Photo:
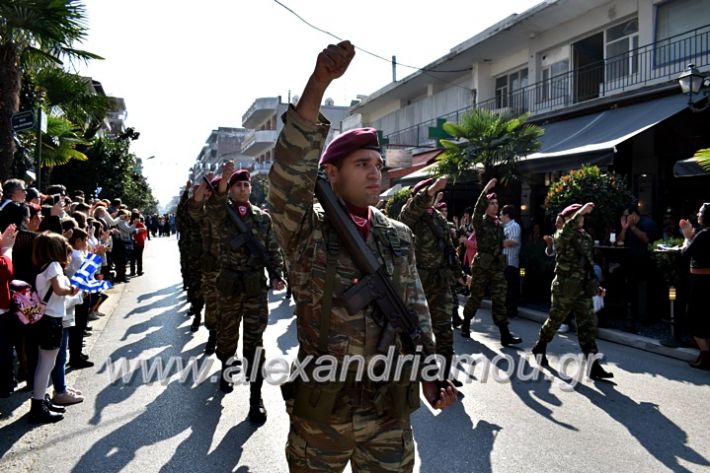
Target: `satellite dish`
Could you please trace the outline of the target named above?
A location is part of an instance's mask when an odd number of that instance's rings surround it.
[[[334,106],[334,100],[332,98],[328,97],[329,98],[326,98],[324,103],[325,105],[330,107]]]
[[[300,96],[298,95],[294,95],[292,98],[291,103],[294,105],[296,105],[298,102],[300,98]]]

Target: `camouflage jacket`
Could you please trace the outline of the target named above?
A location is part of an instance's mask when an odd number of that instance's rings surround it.
[[[190,226],[189,216],[187,212],[187,208],[189,197],[189,191],[186,189],[181,196],[176,209],[176,228],[179,234],[178,236],[181,243],[187,242],[187,232]]]
[[[234,246],[235,238],[239,236],[239,231],[228,215],[227,204],[231,205],[231,201],[226,194],[217,192],[211,196],[206,205],[206,218],[212,221],[219,244],[219,268],[240,272],[256,272],[265,270],[265,263],[256,255],[252,255],[245,244]],[[283,261],[274,235],[271,217],[255,205],[250,205],[250,210],[243,220],[258,242],[263,244],[277,274],[271,274],[270,277],[281,278],[283,273]]]
[[[578,228],[580,218],[583,218],[578,210],[571,219],[566,221],[562,229],[558,230],[554,237],[556,252],[556,260],[555,273],[557,278],[571,279],[588,282],[593,286],[598,286],[593,270],[593,239],[587,232],[582,229]]]
[[[442,239],[437,238],[428,223],[424,220],[427,209],[433,202],[434,197],[429,196],[424,188],[404,205],[399,216],[399,220],[411,228],[416,238],[416,255],[417,267],[422,278],[433,276],[444,279],[451,279],[452,284],[462,275],[455,252],[455,247],[448,223],[439,211],[434,210],[431,216],[434,225],[439,227],[444,238]]]
[[[197,202],[193,199],[190,199],[187,208],[187,212],[190,217],[198,227],[203,249],[203,257],[212,261],[219,261],[220,249],[220,243],[214,219],[208,218],[205,202]],[[217,270],[216,265],[213,265],[213,270]],[[206,266],[204,269],[208,270]]]
[[[191,258],[196,258],[198,262],[203,253],[203,247],[201,234],[198,222],[191,217],[188,207],[191,199],[187,198],[187,192],[185,192],[181,200],[176,213],[176,221],[180,234],[180,239],[179,243]]]
[[[477,248],[477,252],[473,262],[474,265],[484,263],[488,260],[503,270],[507,264],[506,259],[502,254],[504,235],[503,226],[497,221],[495,221],[485,214],[485,212],[489,204],[485,191],[480,194],[475,206],[472,218],[472,223],[476,234]]]
[[[274,163],[269,174],[269,205],[272,210],[275,232],[288,261],[289,278],[296,303],[298,336],[301,355],[320,355],[321,309],[323,302],[327,257],[335,258],[335,282],[325,351],[340,360],[346,355],[360,355],[368,359],[377,353],[377,346],[382,329],[374,320],[372,305],[352,316],[337,302],[337,296],[363,275],[343,248],[336,249],[339,240],[321,208],[313,198],[320,154],[330,126],[322,115],[318,125],[305,121],[291,108],[283,116],[285,124],[277,143]],[[401,223],[388,218],[374,207],[370,207],[373,227],[366,241],[391,276],[394,272],[395,265],[399,265],[400,283],[394,282],[404,301],[417,315],[423,332],[431,339],[431,322],[426,298],[417,272],[412,231]],[[395,250],[376,235],[392,234],[400,247],[400,256],[395,256]]]

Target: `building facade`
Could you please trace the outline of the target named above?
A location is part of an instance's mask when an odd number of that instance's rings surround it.
[[[372,126],[381,130],[391,145],[399,148],[436,146],[429,130],[441,124],[440,120],[458,121],[463,113],[474,108],[529,115],[531,121],[545,128],[541,151],[522,159],[519,171],[522,182],[514,197],[523,209],[524,224],[543,218],[545,185],[565,171],[587,162],[624,173],[645,212],[657,216],[670,205],[683,214],[695,205],[708,183],[706,176],[680,181],[673,177],[673,164],[710,145],[708,130],[710,111],[696,112],[708,100],[696,94],[692,108],[678,85],[678,77],[692,62],[702,75],[710,73],[710,0],[559,0],[544,2],[520,14],[510,16],[453,48],[447,55],[402,80],[388,84],[353,107],[345,127]]]

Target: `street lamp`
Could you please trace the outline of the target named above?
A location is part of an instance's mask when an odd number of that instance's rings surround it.
[[[668,299],[670,303],[670,326],[671,338],[661,341],[661,344],[671,347],[675,347],[679,346],[678,342],[676,326],[676,322],[674,312],[674,306],[677,295],[676,293],[676,289],[674,286],[670,286],[668,290]]]
[[[696,107],[693,102],[693,96],[702,93],[706,98],[710,92],[710,78],[705,78],[698,70],[694,64],[689,64],[686,70],[677,78],[683,94],[688,95],[688,104],[690,109],[694,112],[701,112],[707,109],[710,105],[710,100],[703,107]]]

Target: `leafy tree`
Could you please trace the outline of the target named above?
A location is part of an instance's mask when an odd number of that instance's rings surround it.
[[[460,123],[448,122],[443,125],[444,130],[455,139],[451,140],[443,139],[440,141],[445,150],[439,159],[436,169],[436,175],[449,175],[454,182],[474,180],[477,168],[483,167],[490,176],[497,175],[506,180],[515,176],[514,165],[522,157],[539,150],[541,145],[539,139],[544,133],[543,129],[535,125],[527,123],[527,115],[515,117],[509,114],[498,114],[485,109],[473,109],[462,116]]]
[[[404,205],[411,196],[411,189],[407,187],[399,190],[390,197],[387,202],[385,208],[385,213],[391,218],[398,219],[401,210]]]
[[[576,203],[584,204],[592,201],[595,205],[595,209],[590,215],[586,217],[585,222],[599,232],[598,236],[606,228],[611,227],[617,223],[624,209],[632,205],[635,201],[634,196],[629,192],[625,178],[612,172],[602,173],[598,166],[590,165],[584,165],[579,169],[573,170],[556,181],[550,184],[545,201],[546,213],[552,218],[569,205]]]
[[[69,190],[81,189],[88,195],[93,195],[99,186],[101,190],[99,197],[104,198],[120,197],[129,208],[137,208],[145,212],[153,213],[157,211],[157,203],[144,176],[135,172],[135,155],[130,152],[130,141],[136,137],[137,133],[131,129],[119,138],[104,137],[95,141],[94,145],[84,150],[89,160],[83,161],[73,160],[63,166],[55,168],[52,174],[52,182],[65,184]]]
[[[23,69],[29,66],[54,63],[61,64],[61,58],[86,60],[91,59],[101,59],[96,54],[74,48],[74,44],[83,40],[86,36],[86,15],[83,2],[79,0],[0,0],[0,179],[9,177],[16,146],[11,127],[11,115],[18,111],[19,105]]]

